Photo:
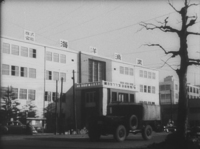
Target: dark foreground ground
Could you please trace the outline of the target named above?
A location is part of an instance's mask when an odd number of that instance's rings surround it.
[[[141,134],[135,134],[137,135],[130,134],[126,140],[127,141],[121,142],[115,142],[112,135],[106,136],[102,136],[100,140],[97,142],[90,142],[88,136],[84,134],[82,135],[65,135],[43,134],[36,134],[31,136],[25,135],[9,135],[1,136],[1,144],[0,148],[5,149],[144,149],[149,145],[155,143],[163,142],[168,134],[163,132],[164,133],[155,133],[153,134],[153,138],[150,140],[146,141],[142,139]]]

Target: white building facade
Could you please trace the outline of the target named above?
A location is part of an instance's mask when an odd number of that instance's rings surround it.
[[[73,85],[72,75],[72,71],[77,70],[78,56],[78,52],[69,49],[63,48],[52,47],[31,42],[17,40],[12,38],[2,37],[1,40],[1,84],[2,90],[6,89],[7,87],[12,86],[16,95],[17,99],[20,103],[20,108],[27,104],[31,102],[36,106],[37,110],[37,117],[43,117],[43,112],[45,107],[52,103],[55,99],[56,87],[56,80],[58,80],[58,92],[60,96],[61,90],[61,78],[63,78],[63,93],[66,97],[62,104],[63,109],[67,113],[65,106],[69,102],[73,102],[68,99],[72,97],[72,91],[70,91]],[[77,80],[77,77],[74,78]]]

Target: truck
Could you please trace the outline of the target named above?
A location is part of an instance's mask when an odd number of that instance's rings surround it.
[[[154,131],[158,131],[163,128],[161,128],[161,123],[160,106],[158,105],[149,104],[135,103],[126,103],[128,104],[120,103],[114,103],[116,104],[108,105],[107,110],[107,115],[103,116],[103,115],[99,116],[91,117],[88,124],[89,124],[88,129],[88,134],[91,141],[97,141],[99,140],[101,135],[105,135],[112,134],[117,142],[121,142],[125,140],[129,134],[130,133],[136,134],[137,133],[141,133],[143,138],[143,139],[148,140],[152,138],[152,132]]]

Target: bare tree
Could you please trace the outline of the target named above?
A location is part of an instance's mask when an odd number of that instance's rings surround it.
[[[181,27],[180,29],[176,29],[169,25],[168,21],[168,17],[165,18],[163,22],[158,22],[159,25],[148,23],[142,22],[140,25],[147,30],[152,30],[157,29],[161,31],[166,33],[167,32],[173,33],[178,35],[180,42],[180,48],[175,51],[166,50],[164,47],[159,44],[148,44],[148,46],[156,46],[163,50],[166,55],[171,54],[170,58],[173,58],[179,56],[180,58],[180,67],[176,69],[174,69],[176,72],[179,78],[180,89],[179,92],[178,113],[177,122],[177,131],[178,137],[181,141],[186,139],[186,135],[188,118],[188,108],[187,87],[187,74],[188,66],[195,65],[200,65],[200,59],[193,59],[188,56],[188,46],[187,39],[189,35],[200,35],[200,33],[194,32],[189,31],[189,28],[197,23],[196,21],[197,19],[197,15],[191,16],[188,15],[188,12],[189,8],[199,5],[197,4],[191,4],[186,0],[185,0],[184,5],[180,10],[177,10],[172,4],[172,3],[168,1],[170,6],[181,16]]]

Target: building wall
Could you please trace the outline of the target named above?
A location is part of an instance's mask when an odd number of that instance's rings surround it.
[[[136,86],[138,89],[138,93],[136,93],[136,102],[143,102],[152,103],[152,102],[157,105],[159,105],[159,72],[155,70],[146,68],[145,67],[137,66],[136,64],[134,71],[135,69],[135,82]],[[149,93],[147,88],[147,92],[144,91],[144,86],[151,87],[151,91]],[[144,77],[144,72],[147,72],[147,78],[145,75]],[[141,73],[142,70],[143,72],[143,76],[139,73]],[[152,74],[155,74],[155,77],[152,76]],[[155,89],[155,91],[153,91],[153,86]],[[151,72],[151,76],[150,78],[150,74]],[[149,72],[149,76],[148,74]],[[142,90],[141,88],[142,86]]]
[[[161,104],[171,104],[172,101],[172,104],[177,104],[179,99],[179,83],[177,79],[176,79],[172,76],[167,76],[164,80],[164,81],[159,83],[160,87],[160,100]],[[194,86],[194,85],[189,84],[187,85],[188,87],[188,98],[190,99],[194,99],[198,98],[200,94],[199,89],[199,87],[198,86]],[[164,86],[170,85],[169,89],[162,90],[164,84]],[[170,98],[168,95],[168,98],[164,98],[164,94],[165,96],[166,94],[170,94]]]
[[[62,106],[65,112],[66,116],[70,116],[72,113],[72,93],[73,82],[72,78],[73,74],[72,71],[75,70],[75,82],[77,82],[78,76],[77,78],[78,70],[78,52],[68,49],[48,46],[35,43],[31,43],[5,37],[1,37],[1,55],[2,53],[1,66],[4,64],[9,65],[9,75],[1,75],[2,81],[1,87],[6,87],[11,86],[18,89],[18,99],[21,103],[20,109],[22,106],[27,104],[28,99],[20,99],[19,95],[20,93],[20,89],[35,90],[35,99],[33,102],[37,108],[37,114],[39,117],[43,117],[43,109],[50,104],[56,104],[52,100],[52,93],[56,91],[56,82],[53,72],[59,72],[58,91],[60,95],[61,89],[60,73],[65,73],[65,80],[63,83],[63,94],[66,94],[65,98],[65,102],[62,103]],[[11,75],[11,66],[19,66],[19,75],[15,76]],[[11,45],[15,45],[19,46],[19,55],[15,55],[11,53]],[[20,71],[21,67],[27,67],[28,71],[27,77],[20,77]],[[8,54],[3,52],[3,43],[10,43],[10,53]],[[36,69],[36,78],[29,78],[29,68],[33,68]],[[26,57],[21,55],[22,47],[28,47],[28,56]],[[36,49],[36,58],[30,57],[30,51],[29,53],[30,48]],[[45,96],[45,91],[50,92],[50,100],[44,102]],[[47,57],[46,52],[47,51],[52,53],[52,61],[46,60]],[[46,70],[51,71],[52,75],[51,81],[47,79],[47,74]],[[59,54],[59,61],[57,62],[54,61],[54,53]],[[60,58],[61,54],[66,56],[66,62],[62,63]],[[58,110],[59,112],[59,105]]]

